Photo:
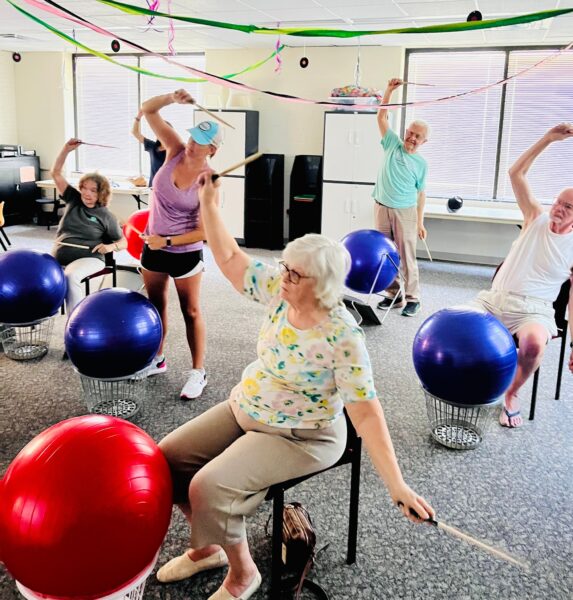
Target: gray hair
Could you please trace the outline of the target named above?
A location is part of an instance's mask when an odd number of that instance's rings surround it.
[[[288,243],[283,253],[283,258],[288,262],[304,265],[306,275],[316,278],[315,295],[321,306],[329,311],[340,302],[343,293],[345,280],[351,266],[351,258],[349,252],[341,243],[319,234],[307,234]]]
[[[411,125],[416,125],[424,128],[426,132],[426,139],[429,139],[430,135],[430,130],[431,132],[430,125],[425,121],[420,119],[416,119],[410,123],[409,127],[413,126]]]

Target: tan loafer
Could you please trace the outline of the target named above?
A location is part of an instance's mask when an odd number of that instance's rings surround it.
[[[259,572],[257,571],[256,575],[245,591],[238,597],[233,596],[223,585],[212,595],[210,596],[208,600],[247,600],[257,591],[261,584],[262,578]]]
[[[179,581],[190,577],[202,571],[222,567],[228,564],[228,557],[222,549],[216,553],[206,558],[194,561],[189,557],[187,552],[179,556],[172,559],[159,569],[156,575],[158,581],[163,583]]]

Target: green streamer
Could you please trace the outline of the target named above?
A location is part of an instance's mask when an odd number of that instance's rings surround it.
[[[354,31],[330,29],[273,28],[258,27],[254,25],[245,25],[188,17],[161,12],[112,0],[96,0],[99,2],[118,9],[128,14],[157,16],[205,26],[227,29],[248,33],[313,37],[325,37],[348,38],[370,35],[443,33],[477,30],[510,26],[529,23],[568,14],[573,12],[573,8],[549,10],[526,14],[514,17],[477,21],[433,25],[420,27],[413,27],[378,30],[360,30]]]
[[[85,45],[30,13],[14,3],[10,0],[5,0],[20,12],[64,40],[80,48],[88,53],[107,61],[115,65],[122,67],[140,74],[152,77],[188,83],[203,83],[208,81],[202,78],[192,78],[164,75],[143,69],[139,67],[122,63],[115,60],[106,54],[98,51]],[[266,58],[235,73],[220,76],[225,79],[232,79],[242,74],[256,69],[275,57],[275,55],[286,47],[282,45]]]

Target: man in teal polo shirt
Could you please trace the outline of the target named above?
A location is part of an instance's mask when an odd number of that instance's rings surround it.
[[[427,164],[424,158],[417,154],[418,148],[428,140],[429,126],[423,121],[415,121],[410,124],[402,141],[390,127],[387,116],[387,109],[382,108],[378,111],[377,120],[382,138],[381,143],[384,150],[384,160],[378,175],[373,194],[375,202],[375,227],[396,242],[401,262],[401,270],[404,276],[405,298],[401,296],[398,278],[386,290],[387,297],[378,304],[378,308],[389,310],[390,306],[403,308],[401,315],[406,316],[413,316],[420,311],[419,273],[416,258],[416,246],[418,237],[423,240],[426,236],[426,230],[423,223],[424,213]],[[388,104],[394,90],[403,85],[402,79],[394,78],[389,81],[381,104]]]

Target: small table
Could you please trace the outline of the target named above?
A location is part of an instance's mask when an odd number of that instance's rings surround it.
[[[148,187],[137,187],[128,182],[117,182],[110,180],[112,194],[125,195],[131,195],[136,200],[138,210],[141,209],[141,204],[147,206],[147,202],[141,198],[144,196],[148,196],[152,189]],[[54,201],[57,201],[58,195],[55,183],[53,180],[44,180],[36,182],[37,187],[43,189],[53,190],[54,194]],[[69,181],[70,185],[77,188],[78,180],[74,179]]]

